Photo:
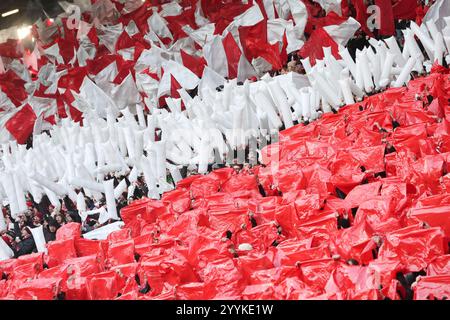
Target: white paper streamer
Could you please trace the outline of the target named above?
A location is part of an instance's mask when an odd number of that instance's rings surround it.
[[[125,179],[124,180],[123,178],[114,190],[114,197],[115,199],[119,199],[122,194],[126,191],[128,187]]]

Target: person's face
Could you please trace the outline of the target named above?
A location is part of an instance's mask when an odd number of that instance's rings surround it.
[[[59,215],[58,214],[55,218],[58,223],[61,223],[62,221],[62,217]]]
[[[21,230],[21,235],[23,239],[25,239],[29,237],[29,235],[25,228]]]
[[[67,222],[73,222],[73,220],[71,216],[70,215],[66,215],[66,217],[65,217]]]
[[[33,222],[35,225],[40,224],[40,219],[38,217],[34,217],[33,220]]]
[[[53,233],[57,232],[56,231],[56,227],[54,225],[50,225],[49,227],[49,231]]]

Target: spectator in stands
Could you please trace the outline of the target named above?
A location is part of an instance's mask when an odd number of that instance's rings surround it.
[[[24,227],[28,226],[28,220],[27,216],[23,213],[21,213],[17,215],[17,218],[14,223],[14,231],[16,235],[16,237],[19,237],[21,235],[21,231]]]
[[[89,210],[93,210],[95,208],[95,204],[93,200],[90,198],[86,196],[85,197],[86,208]]]
[[[98,215],[96,214],[97,215],[88,216],[87,218],[82,225],[82,233],[86,233],[91,231],[94,230],[100,226],[97,219],[98,219]]]
[[[46,227],[45,227],[43,231],[45,240],[47,243],[56,239],[56,232],[58,228],[58,223],[53,219],[49,219],[49,220]]]
[[[34,215],[32,218],[32,227],[35,228],[33,227],[37,227],[41,226],[41,217],[40,219],[39,215]]]
[[[120,213],[121,209],[127,206],[128,204],[126,198],[126,194],[122,194],[119,198],[117,202],[117,211],[119,214],[120,216]]]
[[[64,226],[62,225],[66,224],[66,222],[65,218],[61,213],[57,213],[54,218],[59,227]]]
[[[17,243],[17,247],[15,253],[15,258],[19,257],[23,255],[29,254],[36,250],[36,246],[30,230],[28,227],[25,227],[21,229],[21,233],[20,242]]]

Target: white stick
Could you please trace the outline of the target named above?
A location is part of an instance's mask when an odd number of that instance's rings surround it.
[[[111,180],[104,181],[103,184],[105,192],[106,204],[109,217],[114,220],[119,220],[119,218],[117,212],[116,204],[114,196],[114,188],[113,184],[114,182],[111,178]]]
[[[443,57],[445,49],[444,42],[441,34],[439,33],[435,35],[434,48],[434,61],[439,63],[439,65],[443,65]]]
[[[69,181],[71,185],[74,185],[75,187],[87,189],[92,191],[97,192],[103,193],[105,191],[103,185],[99,183],[83,179],[75,177]]]
[[[400,74],[394,84],[393,87],[400,87],[402,86],[409,81],[410,77],[410,74],[416,62],[416,58],[414,57],[410,57],[407,62],[405,66],[403,68]]]
[[[413,21],[411,21],[410,26],[411,29],[414,33],[419,39],[423,45],[430,59],[430,60],[434,60],[433,54],[432,54],[434,50],[434,43],[430,37],[422,31],[418,25]]]
[[[141,104],[137,104],[136,107],[136,108],[138,119],[139,124],[140,128],[146,128],[144,112],[143,107]]]
[[[254,97],[253,97],[255,100],[255,104],[259,107],[266,113],[269,120],[272,125],[272,127],[276,128],[280,128],[282,125],[282,123],[280,119],[274,109],[274,107],[272,103],[268,97],[267,97],[265,92],[261,91],[257,93],[256,93]]]
[[[381,75],[379,84],[381,88],[385,88],[390,82],[390,78],[392,67],[393,62],[395,57],[391,52],[387,53],[386,58]]]
[[[13,174],[13,177],[16,194],[17,200],[19,207],[20,212],[25,212],[29,209],[28,208],[26,204],[25,194],[22,186],[17,174]]]
[[[403,60],[403,57],[395,37],[394,38],[393,36],[389,38],[384,40],[388,46],[389,48],[389,52],[394,55],[394,60],[397,64],[398,66],[402,67],[404,66],[406,62],[404,58]]]
[[[301,100],[301,104],[302,116],[305,120],[311,117],[311,111],[312,107],[310,101],[310,92],[309,94],[308,88],[301,88],[300,92]]]
[[[278,82],[276,80],[269,83],[269,87],[273,97],[275,98],[276,104],[281,115],[286,129],[292,127],[293,125],[292,116],[288,102],[284,93]]]
[[[317,82],[315,82],[319,91],[326,100],[334,107],[338,107],[341,103],[338,98],[336,92],[334,92],[330,85],[327,82],[320,74],[321,73],[317,73],[313,75],[316,81]]]
[[[17,217],[18,213],[20,213],[20,209],[17,200],[16,192],[12,175],[9,173],[5,173],[0,177],[0,181],[2,184],[4,189],[7,196],[10,207],[11,214],[14,219]]]
[[[359,65],[361,68],[364,84],[364,88],[366,92],[367,93],[371,93],[374,89],[374,87],[372,79],[372,75],[369,69],[368,61],[366,53],[366,49],[360,53],[360,63]]]
[[[114,198],[118,200],[123,193],[127,190],[127,186],[125,178],[124,180],[123,178],[114,190]]]
[[[344,98],[346,104],[349,105],[353,104],[355,103],[352,92],[351,91],[349,82],[349,78],[346,78],[339,80],[339,83],[341,87],[341,88]]]
[[[38,173],[35,173],[30,176],[31,179],[35,181],[40,185],[45,187],[55,193],[58,197],[63,197],[67,194],[63,187],[59,184],[50,181],[43,176]]]

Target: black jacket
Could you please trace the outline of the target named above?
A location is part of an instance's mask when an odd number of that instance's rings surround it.
[[[43,229],[44,236],[46,243],[50,242],[51,241],[55,241],[56,239],[56,232],[53,233],[51,232],[46,228]]]
[[[15,253],[15,257],[17,258],[23,255],[29,254],[36,250],[36,246],[33,237],[30,237],[18,243],[17,248]]]

